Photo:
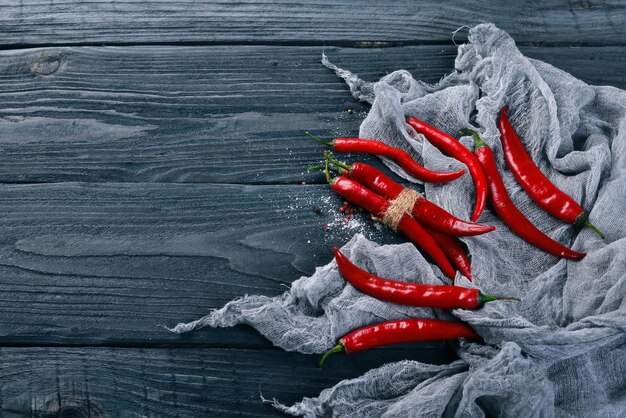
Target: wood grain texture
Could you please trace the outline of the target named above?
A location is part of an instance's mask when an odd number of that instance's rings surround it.
[[[355,133],[368,108],[354,101],[344,83],[319,63],[323,45],[333,61],[369,80],[403,67],[425,82],[435,82],[452,69],[457,47],[451,45],[452,32],[460,26],[492,21],[511,34],[529,57],[545,60],[593,84],[609,84],[625,89],[626,3],[617,1],[530,1],[380,2],[368,0],[354,4],[322,0],[311,3],[277,0],[226,2],[191,1],[11,0],[0,3],[0,183],[46,183],[0,185],[0,353],[0,417],[281,416],[260,401],[259,393],[289,404],[390,361],[409,359],[436,364],[453,361],[453,346],[443,343],[402,346],[330,359],[326,370],[316,368],[318,357],[282,352],[249,327],[201,330],[179,337],[159,326],[195,319],[236,297],[247,294],[279,295],[294,280],[331,260],[330,250],[360,231],[380,243],[402,241],[364,218],[348,225],[336,209],[342,202],[321,185],[299,185],[319,182],[319,177],[304,175],[303,169],[320,158],[322,149],[301,134],[306,129],[325,136]],[[468,31],[462,30],[454,39],[463,41]]]
[[[346,225],[338,209],[343,202],[324,186],[258,186],[179,184],[56,183],[44,184],[0,186],[0,345],[159,345],[163,344],[254,347],[266,347],[270,344],[250,328],[208,329],[180,336],[170,333],[159,325],[193,320],[237,297],[247,294],[280,295],[296,279],[331,261],[333,246],[344,244],[358,231],[381,243],[402,241],[397,236],[363,216]]]
[[[317,47],[284,47],[217,46],[197,47],[52,48],[6,51],[0,54],[0,182],[112,181],[117,182],[204,182],[260,184],[294,183],[313,178],[302,175],[305,167],[321,159],[322,147],[302,134],[305,129],[324,136],[355,134],[369,107],[355,102],[344,82],[320,64],[322,49]],[[413,46],[408,47],[377,49],[326,48],[326,53],[334,62],[372,81],[393,70],[406,69],[425,82],[435,82],[453,69],[456,46]],[[566,70],[590,83],[626,87],[623,65],[626,47],[579,48],[527,47],[521,50],[532,57],[544,60]]]
[[[496,2],[485,0],[474,1],[468,0],[449,2],[419,1],[382,2],[371,0],[356,3],[319,0],[313,2],[280,0],[258,1],[173,1],[167,0],[140,2],[130,0],[77,2],[73,1],[28,1],[9,0],[0,5],[0,24],[3,34],[0,42],[4,45],[45,44],[106,44],[196,42],[245,42],[249,43],[286,42],[316,43],[339,42],[360,45],[359,41],[450,42],[453,31],[461,26],[492,22],[511,33],[520,42],[541,42],[573,44],[624,44],[624,16],[626,5],[619,0],[530,1],[516,1]]]
[[[316,365],[317,356],[308,356],[276,350],[196,349],[110,349],[0,348],[0,379],[8,384],[0,385],[0,416],[8,418],[29,416],[42,418],[63,417],[87,418],[156,416],[163,417],[190,417],[197,416],[220,417],[242,416],[253,417],[285,416],[269,405],[262,403],[260,396],[290,404],[298,401],[305,396],[312,397],[343,379],[355,377],[383,364],[384,360],[416,359],[433,364],[449,363],[452,359],[451,350],[444,344],[436,344],[437,349],[423,350],[414,344],[413,350],[395,349],[378,350],[330,359],[325,369],[319,369]]]

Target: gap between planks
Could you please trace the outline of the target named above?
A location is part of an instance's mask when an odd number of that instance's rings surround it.
[[[467,37],[456,37],[448,41],[436,40],[398,40],[394,41],[374,40],[355,40],[351,41],[333,40],[270,41],[197,41],[165,42],[69,42],[47,43],[20,43],[0,45],[0,51],[21,50],[49,48],[100,47],[202,47],[225,46],[247,46],[270,47],[282,46],[289,47],[320,47],[356,49],[374,48],[378,49],[387,48],[398,48],[410,46],[456,46],[469,42]],[[606,42],[599,43],[574,41],[576,42],[527,41],[525,42],[516,42],[517,47],[535,47],[556,48],[569,47],[573,48],[584,47],[615,47],[626,46],[626,41]]]

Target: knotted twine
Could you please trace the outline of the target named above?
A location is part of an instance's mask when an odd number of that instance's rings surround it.
[[[382,218],[382,222],[390,227],[394,230],[396,230],[402,218],[406,215],[410,216],[413,208],[416,202],[421,196],[418,192],[408,188],[405,188],[394,200],[389,201],[389,205]]]
[[[474,283],[457,276],[456,285],[477,286],[493,294],[507,294],[523,298],[521,303],[494,302],[477,311],[455,310],[452,314],[470,324],[484,338],[486,345],[464,342],[457,351],[461,359],[447,365],[435,366],[412,361],[394,362],[322,391],[317,398],[306,398],[292,406],[274,405],[292,415],[357,417],[440,416],[471,417],[587,416],[602,417],[625,416],[626,408],[626,224],[622,218],[626,205],[626,92],[615,88],[591,86],[548,64],[524,57],[508,34],[487,23],[470,29],[469,43],[459,46],[454,72],[432,86],[415,80],[407,70],[392,72],[373,84],[334,66],[324,57],[323,62],[346,81],[354,97],[373,106],[360,128],[360,137],[375,138],[419,156],[427,168],[438,171],[462,167],[422,138],[409,136],[404,116],[413,115],[452,134],[465,127],[474,127],[494,150],[499,169],[511,197],[532,222],[555,239],[588,255],[582,261],[561,260],[529,245],[512,234],[488,208],[480,219],[481,223],[495,225],[498,230],[481,236],[462,238],[472,256]],[[242,323],[251,325],[280,348],[307,353],[321,353],[330,348],[339,337],[360,326],[393,319],[415,317],[453,319],[447,311],[408,307],[376,301],[346,284],[333,262],[294,282],[290,290],[277,297],[244,296],[197,321],[176,326],[173,331],[183,332],[204,326],[231,326]],[[527,197],[504,164],[496,123],[498,112],[507,103],[510,109],[509,117],[535,162],[551,181],[590,211],[590,219],[607,235],[604,241],[588,230],[580,231],[549,216]],[[379,246],[358,234],[341,249],[355,264],[366,265],[373,274],[414,282],[444,284],[444,280],[411,244]],[[445,185],[425,184],[425,196],[461,218],[468,219],[473,207],[473,185],[468,175]],[[472,150],[472,138],[464,137],[459,140]],[[398,166],[389,167],[410,179]]]

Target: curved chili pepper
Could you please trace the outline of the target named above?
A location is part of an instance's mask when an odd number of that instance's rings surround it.
[[[493,153],[490,147],[485,143],[481,139],[477,132],[469,129],[463,129],[464,133],[473,135],[475,142],[475,153],[482,166],[487,178],[489,185],[489,192],[490,200],[496,212],[506,225],[525,241],[547,252],[560,257],[577,260],[582,258],[587,254],[574,251],[547,236],[532,224],[514,204],[510,198],[498,171]]]
[[[486,178],[476,157],[455,138],[437,129],[414,117],[408,117],[406,121],[412,127],[419,133],[425,136],[428,141],[444,153],[464,163],[467,167],[474,181],[476,192],[476,200],[471,219],[474,223],[480,217],[486,205],[488,187]]]
[[[457,286],[443,285],[416,284],[382,278],[371,274],[352,263],[336,246],[334,250],[335,257],[340,273],[350,284],[360,291],[377,299],[410,306],[438,308],[443,309],[476,309],[481,307],[489,301],[502,300],[520,300],[514,297],[486,295],[482,293],[477,289],[470,289]]]
[[[521,186],[536,203],[549,213],[559,219],[581,228],[587,226],[604,239],[604,235],[592,224],[588,220],[589,215],[575,200],[559,189],[542,173],[532,160],[507,117],[508,106],[504,106],[499,113],[498,128],[500,132],[504,155],[508,166]]]
[[[430,234],[440,247],[454,266],[466,277],[472,282],[471,263],[465,252],[464,248],[462,247],[457,238],[454,237],[435,230],[424,225],[424,229]]]
[[[385,322],[363,327],[344,335],[333,348],[324,354],[319,364],[320,368],[330,354],[338,352],[352,353],[378,347],[402,343],[446,340],[464,338],[481,342],[481,338],[468,324],[430,319],[405,319]]]
[[[389,202],[387,200],[366,188],[357,182],[346,177],[340,176],[331,179],[327,169],[326,174],[327,181],[331,186],[332,190],[354,205],[361,207],[378,217],[382,218],[389,206]],[[411,242],[419,248],[424,250],[434,261],[445,275],[454,281],[455,271],[442,250],[430,235],[424,230],[422,226],[409,216],[406,215],[401,218],[398,228]]]
[[[337,152],[343,153],[352,152],[363,153],[388,157],[395,161],[410,175],[420,180],[432,183],[445,183],[456,179],[463,175],[464,170],[460,170],[455,172],[436,172],[425,168],[414,161],[410,154],[405,151],[390,146],[382,142],[370,139],[352,138],[337,138],[330,142],[324,141],[308,132],[304,133]]]
[[[483,234],[495,230],[494,226],[481,225],[464,221],[456,217],[434,203],[420,195],[412,211],[412,215],[423,224],[442,232],[453,235],[462,236],[470,236]],[[357,162],[350,165],[347,165],[331,158],[325,153],[327,159],[332,163],[344,169],[345,175],[354,180],[362,184],[378,194],[389,200],[395,199],[405,188],[400,184],[396,182],[374,167],[364,163]]]

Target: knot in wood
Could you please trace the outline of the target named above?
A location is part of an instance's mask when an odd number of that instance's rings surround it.
[[[42,56],[31,64],[30,68],[33,73],[40,75],[50,75],[56,72],[60,68],[61,64],[61,60],[59,57],[51,56]]]
[[[56,396],[45,403],[35,414],[37,417],[44,418],[52,417],[59,418],[108,418],[110,415],[106,413],[103,407],[99,404],[86,398],[78,396],[68,395],[59,397]]]

